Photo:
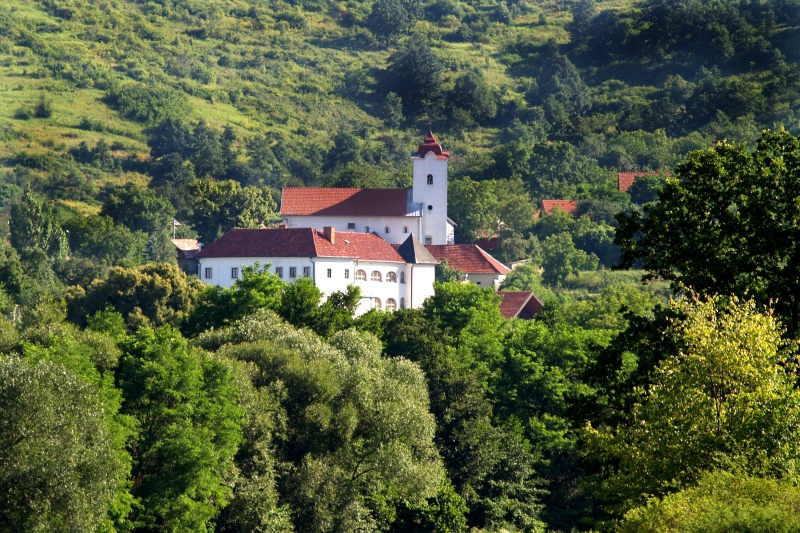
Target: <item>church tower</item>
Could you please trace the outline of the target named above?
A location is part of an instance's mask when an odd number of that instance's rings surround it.
[[[412,201],[421,206],[421,224],[419,230],[419,240],[425,244],[447,244],[452,242],[452,229],[449,225],[447,216],[448,164],[450,154],[444,151],[430,130],[428,135],[412,156],[413,166],[413,189]]]

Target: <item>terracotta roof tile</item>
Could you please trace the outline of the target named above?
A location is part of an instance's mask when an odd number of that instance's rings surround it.
[[[622,192],[627,192],[628,190],[634,183],[636,178],[642,176],[649,176],[658,175],[658,172],[618,172],[618,189]],[[669,172],[667,175],[671,175]]]
[[[468,273],[492,273],[507,274],[511,270],[495,259],[489,254],[475,244],[453,244],[451,245],[426,245],[427,250],[439,261],[447,260],[449,267]]]
[[[577,208],[577,201],[571,200],[542,200],[542,209],[546,215],[552,214],[553,210],[557,207],[566,212],[571,214],[575,212]]]
[[[407,189],[370,189],[348,188],[284,188],[282,192],[281,207],[281,216],[304,215],[355,216],[406,216],[410,214],[416,214],[417,208],[411,203],[411,191]]]
[[[335,232],[334,244],[326,239],[323,232],[312,228],[291,228],[289,229],[238,229],[230,231],[206,247],[198,254],[198,258],[235,257],[266,258],[271,257],[344,257],[365,260],[396,262],[405,262],[393,246],[376,234],[341,232]]]
[[[518,318],[529,319],[543,308],[543,304],[533,292],[527,291],[502,291],[497,293],[502,299],[500,305],[500,312],[506,318]]]

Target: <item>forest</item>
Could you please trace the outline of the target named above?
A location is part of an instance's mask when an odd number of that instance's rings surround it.
[[[542,533],[547,532],[800,532],[800,39],[800,0],[0,0],[0,317],[0,532]],[[232,289],[208,286],[177,268],[173,237],[212,242],[232,228],[275,226],[282,187],[409,187],[412,154],[430,125],[450,157],[448,214],[457,224],[456,242],[498,237],[497,259],[518,263],[500,289],[534,291],[545,307],[533,320],[502,318],[497,293],[462,281],[462,273],[441,264],[434,293],[420,308],[355,315],[359,289],[324,296],[307,278],[288,285],[262,265],[246,268]],[[546,199],[576,200],[576,212],[539,212]],[[617,172],[644,172],[626,192],[618,190]]]

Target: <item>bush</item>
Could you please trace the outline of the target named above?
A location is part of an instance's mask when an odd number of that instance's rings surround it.
[[[158,123],[168,118],[181,118],[187,116],[191,110],[189,102],[183,94],[163,85],[136,83],[130,83],[111,87],[106,93],[106,102],[119,111],[126,118],[149,124]]]
[[[48,98],[43,95],[41,95],[39,100],[34,107],[34,116],[38,118],[49,118],[53,115],[52,105],[52,101]]]

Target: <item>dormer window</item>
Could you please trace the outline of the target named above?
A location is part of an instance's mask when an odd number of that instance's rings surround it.
[[[427,177],[427,183],[428,185],[432,185],[433,183],[433,176],[432,174],[428,174]]]

